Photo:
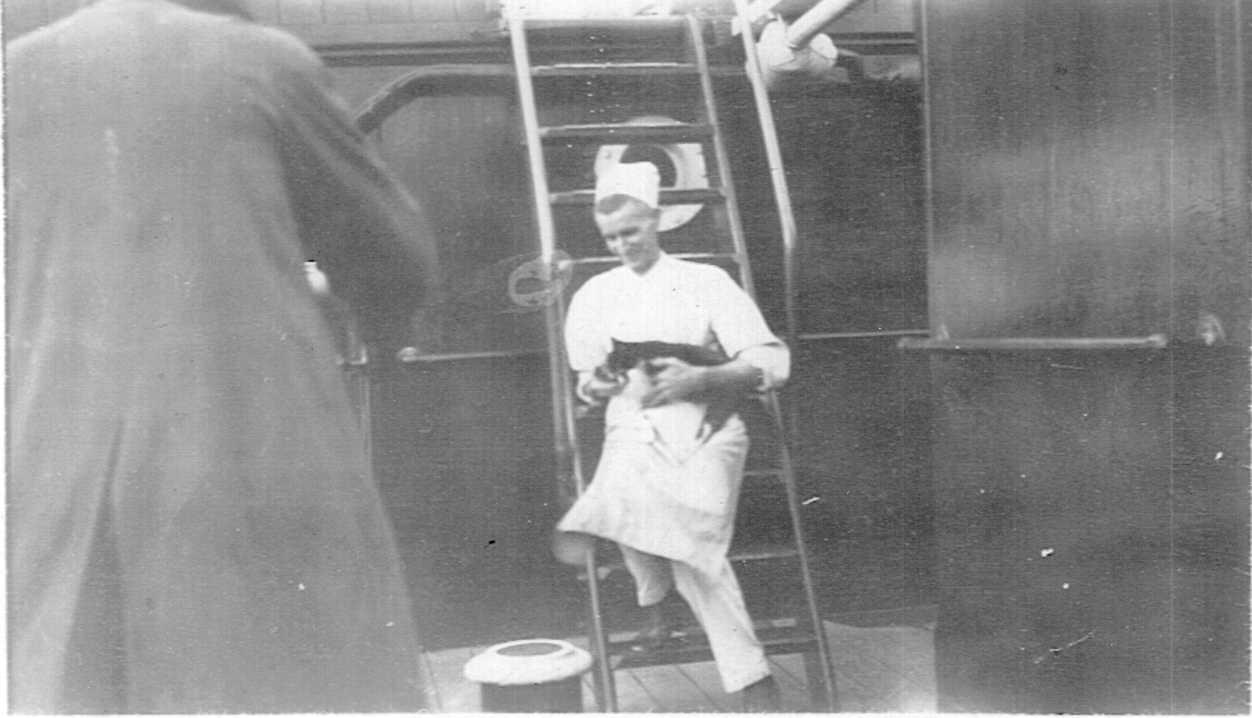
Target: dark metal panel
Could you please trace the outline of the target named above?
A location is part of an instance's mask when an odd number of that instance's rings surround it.
[[[1250,346],[1247,300],[1252,294],[1252,253],[1249,249],[1250,226],[1248,135],[1249,116],[1245,109],[1248,60],[1244,44],[1252,22],[1246,2],[1176,2],[1171,8],[1172,27],[1170,72],[1172,77],[1170,190],[1171,284],[1174,294],[1174,313],[1171,334],[1181,340],[1205,342],[1204,333],[1220,331],[1231,345]]]
[[[937,649],[942,708],[953,711],[1234,713],[1246,709],[1248,611],[1247,578],[1248,515],[1246,389],[1230,390],[1246,380],[1246,357],[1242,351],[1193,348],[1145,361],[1122,355],[1115,360],[1059,355],[1046,360],[981,356],[935,362],[943,400],[936,431],[935,459],[941,473],[936,507],[940,613]]]
[[[1172,564],[1174,708],[1181,713],[1238,713],[1248,711],[1249,563],[1249,453],[1248,408],[1250,404],[1247,351],[1241,347],[1210,348],[1195,345],[1174,352],[1171,368],[1174,391],[1171,428]]]
[[[920,97],[915,92],[859,91],[843,87],[820,86],[775,96],[773,100],[797,224],[802,228],[796,254],[798,281],[796,304],[800,333],[915,330],[926,325],[926,251],[923,216],[924,196]]]
[[[930,480],[929,434],[932,411],[927,358],[893,351],[891,338],[874,337],[802,345],[796,356],[793,378],[783,394],[796,418],[793,434],[796,463],[813,518],[805,525],[819,540],[892,536],[911,541],[917,557],[917,582],[911,587],[895,585],[899,595],[870,592],[838,575],[824,576],[832,605],[848,611],[851,604],[867,600],[927,603],[934,599],[924,590],[932,586],[929,545],[933,508]]]
[[[1168,119],[1168,11],[1161,3],[1063,1],[1043,3],[940,2],[926,3],[933,219],[930,289],[932,328],[954,336],[1137,336],[1162,331],[1168,322],[1168,165],[1171,148]]]
[[[936,500],[940,585],[940,614],[936,651],[942,709],[1044,713],[1152,712],[1171,705],[1170,609],[1171,593],[1169,430],[1160,420],[1170,401],[1167,358],[1069,356],[991,357],[986,355],[935,361],[935,379],[944,398],[935,437],[935,460],[941,474]]]
[[[415,615],[430,649],[455,645],[477,645],[543,634],[567,635],[576,631],[583,593],[571,570],[556,563],[548,547],[548,537],[560,514],[553,458],[545,355],[529,357],[376,367],[374,414],[375,475],[393,520],[412,589]]]
[[[932,359],[938,408],[934,447],[941,612],[937,645],[941,706],[951,710],[1058,712],[1243,712],[1247,705],[1247,372],[1249,269],[1247,9],[1235,0],[1144,2],[1113,0],[1030,3],[926,0],[922,12],[927,71],[932,327],[941,339],[913,344],[952,351]],[[1158,336],[1148,352],[1124,340]]]
[[[1170,599],[1169,428],[1159,420],[1170,404],[1169,366],[1163,354],[1148,360],[1126,354],[1112,357],[1059,355],[1045,357],[990,355],[934,360],[935,379],[941,401],[934,441],[940,616],[936,640],[941,710],[992,712],[1152,712],[1170,704]]]
[[[1173,161],[1171,165],[1172,259],[1174,298],[1172,333],[1185,345],[1173,352],[1174,401],[1171,427],[1173,495],[1174,706],[1189,712],[1246,712],[1248,685],[1232,678],[1248,673],[1247,641],[1249,633],[1248,570],[1249,468],[1248,393],[1249,299],[1252,294],[1252,229],[1249,185],[1252,181],[1249,134],[1248,75],[1252,17],[1245,2],[1175,2],[1171,7]]]

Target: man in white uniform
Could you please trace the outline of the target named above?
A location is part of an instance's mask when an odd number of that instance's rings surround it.
[[[617,542],[636,584],[638,604],[651,609],[653,627],[642,637],[660,641],[669,635],[659,605],[672,587],[686,600],[707,635],[726,692],[743,692],[745,710],[776,710],[778,692],[727,556],[749,442],[743,422],[735,415],[717,427],[705,421],[708,394],[776,388],[789,378],[790,351],[770,330],[753,301],[722,268],[672,258],[659,248],[659,171],[649,162],[616,165],[597,180],[595,220],[608,248],[623,264],[592,278],[572,297],[564,334],[571,367],[578,373],[577,394],[591,404],[608,400],[603,453],[592,483],[558,525],[558,547],[596,536]],[[596,372],[608,359],[614,339],[626,342],[656,341],[720,349],[730,360],[717,366],[696,366],[669,356],[631,369],[623,380],[613,381]],[[578,563],[580,556],[571,552],[561,559]]]

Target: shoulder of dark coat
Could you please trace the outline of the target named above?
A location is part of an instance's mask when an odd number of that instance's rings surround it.
[[[66,27],[72,26],[75,21],[76,12],[34,29],[6,42],[4,50],[7,61],[12,62],[14,58],[19,58],[32,49],[51,42],[57,42],[57,37],[64,33]]]
[[[321,59],[307,44],[287,31],[233,15],[199,12],[171,2],[156,11],[157,26],[165,25],[175,33],[196,33],[217,44],[242,65],[261,64],[271,67],[285,67],[297,71],[318,70],[322,65]],[[100,14],[111,15],[117,10],[105,5],[90,5],[6,43],[5,54],[9,60],[17,59],[30,52],[58,52],[58,46],[79,39]]]
[[[322,68],[322,61],[315,51],[300,39],[283,29],[237,18],[221,16],[212,19],[222,26],[217,30],[241,55],[241,59],[250,59],[301,71],[316,70]]]

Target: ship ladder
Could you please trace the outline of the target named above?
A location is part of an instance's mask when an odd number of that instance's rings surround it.
[[[673,251],[674,257],[723,265],[755,299],[747,249],[731,176],[730,161],[719,124],[705,34],[714,30],[708,20],[689,15],[679,16],[562,20],[529,18],[515,12],[505,19],[511,47],[533,192],[542,266],[584,276],[616,266],[617,258],[605,255],[597,237],[598,256],[558,241],[557,225],[567,226],[576,213],[589,219],[595,191],[588,187],[551,188],[547,155],[576,147],[619,147],[633,143],[668,146],[698,144],[704,157],[711,155],[705,187],[661,189],[661,207],[701,205],[713,227],[703,251]],[[756,562],[783,562],[799,574],[804,599],[795,616],[761,619],[753,612],[759,638],[768,654],[803,654],[812,710],[837,711],[837,695],[827,639],[824,633],[801,522],[801,507],[784,418],[776,392],[760,396],[758,426],[746,416],[755,445],[766,427],[769,458],[761,462],[755,446],[744,479],[745,492],[754,482],[773,482],[785,496],[787,529],[771,546],[743,546],[737,536],[729,557],[737,568]],[[601,712],[617,711],[614,670],[712,660],[707,641],[697,632],[654,651],[632,650],[632,640],[615,640],[607,634],[601,598],[603,569],[592,552],[585,567],[589,608],[589,641],[595,661],[592,679]],[[580,495],[589,481],[580,440],[601,417],[588,414],[575,398],[568,371],[562,333],[566,298],[558,295],[545,306],[557,467],[567,495]],[[659,81],[671,88],[690,85],[691,113],[684,119],[624,117],[620,92],[636,93],[634,106],[647,99],[646,88]],[[589,123],[549,123],[536,98],[569,98],[571,87],[591,98],[587,108]],[[748,77],[756,91],[758,122],[772,166],[779,151],[768,104],[762,107],[763,95],[750,37],[744,35]],[[786,233],[791,219],[784,186],[774,177],[774,195]],[[794,348],[794,329],[788,304],[788,338]],[[597,88],[616,87],[607,91],[597,103]],[[672,57],[656,57],[659,48]],[[550,90],[561,82],[566,90]]]

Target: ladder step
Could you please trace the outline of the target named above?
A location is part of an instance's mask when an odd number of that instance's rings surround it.
[[[773,560],[787,558],[794,558],[799,556],[799,551],[793,544],[781,545],[774,546],[763,546],[731,552],[729,560],[736,563],[741,562]]]
[[[670,257],[692,261],[724,260],[739,261],[738,255],[733,253],[670,253]],[[596,256],[573,259],[569,261],[573,265],[615,265],[621,262],[616,256]]]
[[[799,551],[794,544],[781,544],[764,545],[736,550],[732,550],[727,558],[733,563],[742,563],[795,558],[799,556]],[[619,559],[602,562],[597,565],[597,579],[601,581],[616,572],[626,571],[626,565]],[[577,577],[578,582],[587,582],[587,575],[584,571],[580,571]]]
[[[708,189],[661,190],[659,200],[662,205],[705,203],[724,203],[725,195],[718,189]],[[577,190],[573,191],[551,193],[549,197],[552,205],[573,206],[592,206],[595,201],[595,195],[593,190]]]
[[[606,142],[611,141],[624,144],[636,142],[647,142],[678,143],[700,141],[713,136],[712,128],[706,124],[677,123],[665,124],[641,124],[588,124],[542,127],[538,131],[541,139],[549,141],[569,140],[591,142]]]
[[[613,62],[611,63],[563,63],[531,66],[531,74],[535,77],[574,77],[597,76],[699,76],[698,66],[690,63],[668,62]]]
[[[616,658],[614,668],[618,670],[651,666],[710,661],[712,657],[706,635],[697,627],[692,627],[661,647],[645,651],[635,649],[637,642],[632,639],[609,642],[608,652]],[[800,630],[797,626],[781,627],[770,625],[757,625],[756,630],[757,636],[767,654],[776,655],[815,652],[817,648],[817,639],[811,632]]]

